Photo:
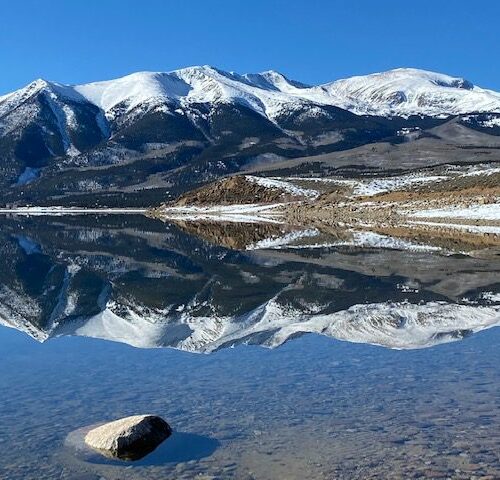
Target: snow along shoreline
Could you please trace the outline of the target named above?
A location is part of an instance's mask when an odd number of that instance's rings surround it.
[[[149,209],[125,208],[94,208],[72,207],[67,207],[54,206],[50,207],[27,207],[5,208],[0,208],[0,215],[12,214],[16,215],[35,216],[53,216],[74,215],[97,214],[117,214],[121,215],[126,214],[146,214]]]
[[[166,220],[192,221],[190,222],[203,221],[243,223],[283,223],[282,213],[275,210],[288,204],[284,203],[274,203],[272,204],[236,204],[232,205],[190,206],[178,206],[164,207],[154,216]]]

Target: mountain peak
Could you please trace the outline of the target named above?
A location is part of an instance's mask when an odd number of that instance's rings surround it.
[[[26,86],[20,89],[0,97],[0,104],[4,105],[0,110],[0,114],[3,114],[11,108],[15,108],[22,103],[28,99],[36,95],[40,92],[50,87],[52,83],[40,78],[33,81]]]
[[[368,75],[367,77],[375,77],[380,76],[395,79],[418,79],[422,81],[430,82],[442,87],[466,89],[467,90],[471,90],[475,87],[471,82],[461,77],[457,77],[431,71],[408,67],[403,68],[398,68],[383,72]]]
[[[336,81],[319,87],[334,99],[340,107],[348,109],[354,113],[387,116],[397,115],[402,116],[416,115],[439,116],[445,116],[476,112],[487,112],[498,111],[500,106],[500,94],[474,86],[471,82],[463,78],[414,68],[399,68],[391,70],[362,76],[357,76]]]
[[[291,80],[281,73],[274,70],[269,70],[258,73],[252,73],[244,74],[242,77],[253,85],[261,88],[279,91],[284,93],[291,92],[297,89],[308,88],[308,86],[302,83]]]
[[[50,82],[42,78],[37,78],[39,79],[36,79],[29,84],[27,88],[44,88],[50,85]]]
[[[267,78],[288,79],[283,74],[275,70],[265,70],[267,71],[260,72],[259,75],[260,75]]]
[[[192,75],[206,75],[210,76],[217,75],[221,75],[225,76],[230,75],[229,73],[216,68],[210,65],[201,65],[199,66],[192,66],[179,69],[169,72],[169,74]]]

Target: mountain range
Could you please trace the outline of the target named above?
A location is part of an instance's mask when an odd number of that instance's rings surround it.
[[[314,87],[296,82],[275,71],[242,75],[205,66],[180,69],[168,73],[140,72],[114,80],[72,86],[38,79],[20,90],[0,97],[0,202],[4,204],[47,204],[128,206],[156,204],[202,183],[243,170],[274,167],[287,168],[287,162],[294,159],[308,159],[293,163],[293,172],[325,170],[324,162],[316,165],[316,157],[329,155],[328,171],[336,170],[340,153],[368,146],[373,154],[381,145],[396,149],[404,143],[411,152],[425,150],[433,163],[447,163],[452,157],[459,161],[484,156],[483,148],[489,148],[487,160],[500,160],[500,93],[481,88],[462,78],[408,68],[340,80]],[[363,161],[365,151],[361,150],[347,166],[352,169],[371,170],[379,163]],[[414,168],[423,166],[416,160]]]
[[[262,251],[255,249],[241,252],[216,243],[209,224],[198,223],[186,234],[186,227],[131,215],[123,216],[41,218],[31,217],[19,221],[16,217],[0,219],[0,324],[26,333],[39,341],[70,335],[92,337],[127,343],[142,348],[170,347],[195,352],[208,352],[243,344],[275,347],[306,333],[317,333],[338,339],[401,349],[423,348],[458,340],[499,324],[500,306],[498,264],[489,258],[475,258],[464,255],[432,255],[427,252],[381,248],[353,250],[348,246],[333,249]],[[236,245],[245,237],[254,243],[259,237],[265,239],[281,226],[263,225],[252,228],[237,224],[221,229],[226,235],[225,244]]]

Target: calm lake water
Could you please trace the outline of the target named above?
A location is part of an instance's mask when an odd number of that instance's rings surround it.
[[[99,480],[211,478],[260,479],[305,479],[500,478],[500,293],[500,258],[492,253],[477,257],[428,251],[333,246],[255,250],[257,242],[284,234],[274,226],[165,223],[136,216],[0,218],[0,414],[0,479],[62,479]],[[172,425],[176,433],[157,450],[137,463],[109,461],[74,447],[78,428],[137,413],[158,413]]]

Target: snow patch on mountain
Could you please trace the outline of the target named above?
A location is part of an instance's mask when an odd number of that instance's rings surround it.
[[[299,250],[338,247],[373,248],[378,249],[401,250],[413,251],[436,252],[441,251],[441,248],[429,245],[421,244],[386,235],[384,235],[369,231],[350,231],[351,236],[349,240],[330,242],[301,242],[297,244],[293,244],[293,240],[304,239],[310,237],[314,237],[314,235],[304,235],[300,237],[297,231],[297,238],[290,237],[286,243],[283,238],[282,242],[277,241],[273,243],[272,239],[268,239],[268,246],[263,239],[262,243],[266,248],[279,249],[294,249]]]
[[[299,187],[289,182],[285,181],[278,177],[261,177],[249,175],[246,175],[245,178],[252,182],[264,187],[269,188],[274,188],[282,190],[294,196],[301,197],[310,197],[315,198],[319,196],[319,192],[315,190],[311,189],[307,189]]]
[[[455,207],[436,209],[423,210],[415,212],[411,214],[413,217],[426,218],[458,218],[476,220],[474,219],[500,221],[500,203],[492,203],[494,204],[474,205],[459,207]]]
[[[249,245],[246,248],[246,250],[272,249],[281,248],[301,239],[314,237],[318,236],[321,232],[317,229],[313,228],[311,229],[299,230],[288,233],[282,236],[272,237],[264,239]]]
[[[474,115],[470,115],[462,117],[462,121],[466,123],[473,124],[475,123],[480,126],[484,128],[493,128],[500,127],[500,114],[497,113],[496,115],[485,115],[485,117],[481,119]],[[497,112],[500,112],[498,109]]]

